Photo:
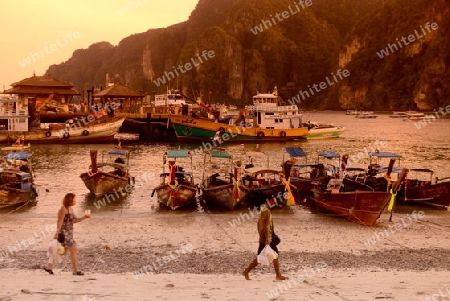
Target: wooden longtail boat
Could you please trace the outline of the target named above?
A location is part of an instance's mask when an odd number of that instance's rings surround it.
[[[439,179],[440,178],[433,179],[433,171],[428,169],[421,169],[413,168],[408,170],[408,174],[404,184],[397,196],[398,200],[402,201],[406,203],[410,202],[428,205],[435,207],[450,207],[450,177]],[[411,175],[413,173],[420,173],[429,174],[430,180],[423,180]]]
[[[210,168],[204,170],[202,190],[204,200],[207,204],[211,203],[230,210],[234,210],[241,202],[245,201],[249,191],[247,188],[240,183],[240,171],[241,167],[239,163],[234,167],[232,156],[223,149],[213,149],[205,154],[205,167],[208,163]],[[226,167],[216,164],[217,160],[211,161],[214,159],[226,160]]]
[[[17,142],[11,146],[2,148],[5,151],[11,151],[2,159],[4,159],[0,173],[0,208],[22,205],[28,203],[33,198],[37,196],[37,192],[34,183],[31,159],[32,153],[28,151],[29,145],[25,146],[20,143],[20,137]]]
[[[156,191],[158,203],[173,210],[196,202],[197,187],[194,183],[193,172],[185,172],[181,166],[178,166],[176,160],[180,158],[190,158],[191,164],[191,171],[192,169],[192,157],[188,150],[169,150],[163,157],[163,172],[160,176],[161,183],[152,191],[152,197]],[[167,159],[174,159],[167,162],[169,166],[169,172],[165,173],[164,169]]]
[[[346,218],[354,222],[365,225],[370,226],[374,225],[389,203],[389,210],[392,214],[392,208],[395,201],[395,197],[406,174],[406,169],[403,169],[400,173],[397,180],[388,191],[374,191],[371,187],[347,178],[343,179],[341,184],[338,184],[339,189],[323,189],[323,186],[318,188],[313,188],[314,198],[318,207],[329,211]],[[386,176],[390,176],[394,162],[392,162]]]
[[[243,185],[248,189],[249,193],[247,201],[250,205],[257,206],[264,204],[266,204],[270,207],[276,207],[280,208],[287,204],[287,185],[284,179],[283,171],[269,168],[269,160],[265,153],[259,152],[245,152],[249,160],[245,167],[242,179]],[[267,158],[267,167],[255,167],[253,163],[253,159],[258,157]]]
[[[354,222],[365,225],[370,226],[374,225],[389,202],[392,194],[385,192],[362,191],[350,192],[333,192],[330,190],[324,191],[320,191],[314,187],[313,192],[315,201],[319,207],[348,219]]]
[[[450,206],[450,177],[438,178],[433,179],[433,171],[429,169],[419,168],[409,168],[404,182],[397,195],[397,200],[403,202],[403,204],[413,203],[426,205],[441,208]],[[372,158],[380,159],[385,158],[393,159],[397,158],[401,158],[401,156],[397,154],[388,152],[372,152],[374,153],[369,153],[371,160],[367,174],[363,176],[366,184],[375,188],[375,190],[385,190],[388,183],[385,177],[381,177],[378,175],[384,173],[388,168],[380,166],[379,162],[372,163]],[[395,174],[401,173],[402,167],[396,167],[391,171]]]
[[[91,150],[90,154],[91,160],[91,165],[88,171],[80,175],[80,176],[84,183],[91,193],[95,194],[95,196],[100,196],[108,194],[116,194],[117,199],[122,194],[130,193],[133,190],[134,180],[129,173],[129,151],[117,148],[116,149],[112,149],[105,153],[102,153],[102,158],[101,162],[97,162],[97,150]],[[108,160],[104,163],[104,158],[106,155]],[[113,161],[112,163],[112,158],[117,158]]]
[[[317,162],[309,164],[307,160],[307,154],[299,147],[286,147],[285,149],[290,158],[289,160],[285,161],[284,158],[283,171],[286,178],[290,178],[290,184],[295,187],[296,198],[299,202],[309,206],[316,204],[312,199],[313,195],[312,190],[315,187],[328,176],[334,178],[339,175],[340,168],[328,163],[327,169],[324,164],[320,162],[320,158],[333,159],[339,159],[339,165],[341,163],[339,154],[332,152],[319,152]],[[298,162],[299,157],[301,159],[305,159],[304,163],[300,164]],[[346,162],[346,156],[344,156],[342,165],[345,166]]]

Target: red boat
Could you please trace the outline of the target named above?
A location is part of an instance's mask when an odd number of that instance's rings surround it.
[[[346,218],[354,222],[365,225],[370,226],[374,225],[386,207],[390,200],[392,194],[385,192],[364,191],[344,192],[333,192],[329,190],[324,191],[320,191],[317,189],[313,189],[314,198],[318,206],[321,208]]]
[[[421,203],[437,207],[446,207],[450,206],[450,177],[442,178],[443,179],[435,178],[433,184],[433,171],[428,169],[409,169],[408,175],[402,188],[397,195],[399,201]],[[429,174],[430,180],[424,180],[420,179],[419,174]],[[417,177],[412,175],[417,173]]]

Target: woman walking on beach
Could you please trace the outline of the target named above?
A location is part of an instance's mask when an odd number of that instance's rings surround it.
[[[278,250],[276,245],[273,241],[274,231],[272,214],[268,208],[264,203],[260,208],[260,213],[258,221],[257,227],[259,234],[259,245],[257,253],[259,255],[266,245],[270,245],[270,246],[278,255]],[[242,273],[246,280],[250,280],[249,276],[249,272],[257,266],[258,262],[256,257]],[[283,276],[280,272],[279,264],[279,260],[277,257],[273,262],[277,280],[285,280],[288,278]]]
[[[84,275],[82,271],[78,271],[77,258],[77,247],[76,243],[73,238],[73,224],[80,222],[90,217],[89,213],[85,214],[85,216],[81,218],[77,218],[74,213],[73,207],[76,203],[75,194],[71,193],[67,193],[62,201],[62,205],[58,212],[57,229],[54,238],[58,240],[58,236],[61,232],[64,236],[64,240],[61,244],[65,249],[64,255],[69,250],[73,271],[73,275]],[[53,275],[53,263],[48,263],[44,268],[45,271]]]

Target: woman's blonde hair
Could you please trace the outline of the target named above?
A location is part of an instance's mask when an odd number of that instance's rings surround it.
[[[62,200],[62,204],[66,207],[68,207],[74,205],[75,194],[73,193],[67,193],[64,197],[63,202]]]

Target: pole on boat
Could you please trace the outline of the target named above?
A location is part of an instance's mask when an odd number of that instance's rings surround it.
[[[406,176],[407,172],[407,168],[403,168],[398,177],[397,181],[393,183],[391,190],[391,200],[389,204],[389,208],[390,214],[389,222],[393,221],[392,220],[393,208],[393,203],[394,205],[396,195],[401,186],[401,184],[404,180]]]
[[[97,157],[98,151],[96,150],[90,150],[91,165],[92,167],[91,169],[93,173],[96,173],[98,169],[97,166]]]

